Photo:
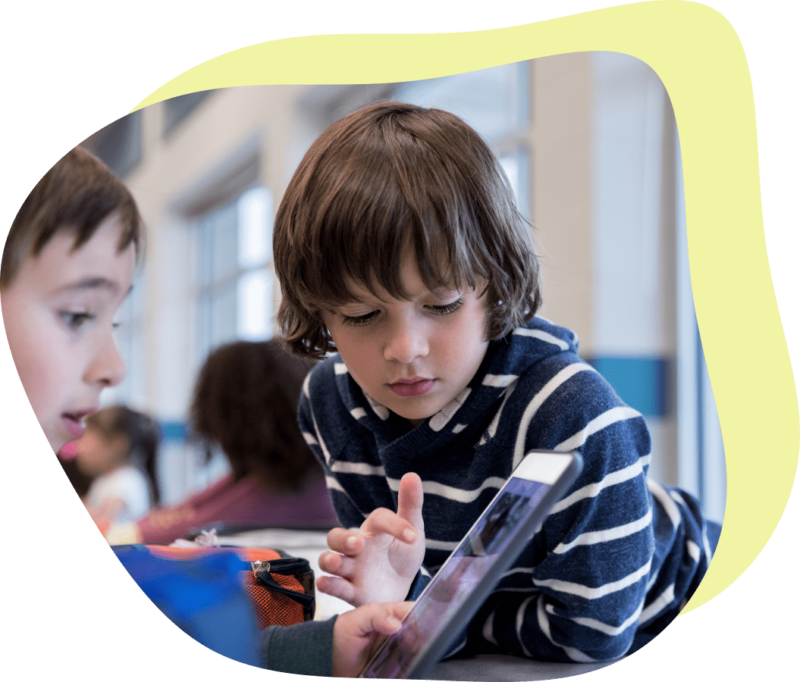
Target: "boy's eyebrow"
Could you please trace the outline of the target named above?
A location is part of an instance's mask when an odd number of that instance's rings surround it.
[[[60,290],[65,291],[69,291],[93,289],[106,289],[116,293],[120,288],[119,283],[113,280],[103,277],[88,277],[66,285]],[[134,287],[131,286],[126,294]]]

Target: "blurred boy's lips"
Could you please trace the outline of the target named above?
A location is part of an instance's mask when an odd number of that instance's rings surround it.
[[[95,407],[71,413],[63,413],[61,417],[62,424],[64,425],[65,429],[72,439],[76,440],[82,437],[85,431],[85,425],[83,421],[85,417],[96,412],[100,408]]]
[[[79,411],[67,413],[64,413],[65,415],[76,419],[77,420],[82,420],[86,417],[97,412],[99,409],[99,407],[92,407]]]
[[[68,435],[74,440],[76,440],[82,437],[85,431],[85,426],[81,420],[71,415],[65,414],[61,417],[62,423]]]

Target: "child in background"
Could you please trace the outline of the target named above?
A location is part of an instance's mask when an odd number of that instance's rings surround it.
[[[85,417],[97,411],[101,389],[118,384],[126,372],[113,338],[113,316],[130,290],[137,256],[141,255],[144,234],[137,208],[128,190],[101,161],[79,147],[66,154],[37,184],[14,219],[0,262],[0,305],[11,354],[35,414],[54,453],[67,443],[83,436]],[[355,675],[366,660],[377,633],[389,634],[397,629],[406,605],[370,604],[323,623],[309,622],[283,629],[273,640],[272,629],[265,631],[260,645],[264,667],[274,665],[291,672],[304,672],[312,659],[319,674]],[[306,653],[298,659],[294,652]]]
[[[155,466],[159,437],[158,425],[151,417],[123,406],[115,406],[102,409],[86,418],[86,432],[76,443],[78,466],[85,474],[96,477],[90,486],[84,501],[91,516],[100,529],[105,529],[112,523],[125,523],[143,516],[158,499],[158,490],[155,477]]]
[[[665,628],[684,606],[707,571],[719,526],[706,523],[691,495],[647,480],[651,441],[642,415],[625,405],[602,377],[578,357],[576,335],[535,315],[541,304],[539,265],[529,228],[516,209],[511,188],[491,151],[472,128],[451,113],[399,103],[376,103],[332,124],[311,146],[286,189],[274,226],[274,261],[283,296],[278,318],[290,349],[301,355],[320,358],[339,352],[315,367],[306,383],[298,412],[302,431],[326,471],[341,528],[331,530],[319,567],[333,575],[319,578],[318,589],[354,604],[413,598],[459,542],[529,449],[579,451],[584,461],[583,472],[470,623],[462,652],[506,653],[543,660],[584,662],[612,660],[637,650]],[[398,504],[398,494],[412,500],[424,493],[424,506]]]
[[[210,354],[198,375],[190,413],[191,431],[202,441],[208,456],[213,446],[219,446],[230,464],[231,472],[209,488],[198,493],[178,505],[154,510],[131,526],[110,529],[107,538],[117,544],[125,541],[155,544],[168,544],[194,530],[213,525],[295,528],[332,528],[336,522],[321,468],[303,439],[296,421],[297,404],[303,381],[311,365],[288,354],[278,341],[260,342],[239,341],[219,347]]]

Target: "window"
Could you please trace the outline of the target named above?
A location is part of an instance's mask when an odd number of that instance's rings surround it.
[[[134,279],[133,287],[114,318],[118,326],[114,335],[118,350],[124,362],[126,372],[124,380],[117,386],[106,390],[101,393],[103,405],[124,404],[135,406],[144,404],[146,400],[146,378],[145,333],[143,317],[145,298],[145,281],[140,271]]]
[[[198,350],[200,363],[216,346],[238,339],[251,340],[266,340],[272,336],[273,298],[271,258],[273,203],[271,193],[263,187],[253,187],[226,204],[210,210],[199,218],[197,234],[198,244],[198,290],[197,294]]]
[[[676,185],[681,190],[677,194],[677,263],[678,271],[677,310],[678,344],[677,389],[678,393],[679,485],[699,498],[704,516],[721,523],[724,516],[727,490],[725,457],[720,424],[697,323],[690,283],[682,168],[679,145],[676,143]]]

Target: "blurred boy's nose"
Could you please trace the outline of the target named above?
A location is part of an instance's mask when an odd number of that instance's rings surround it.
[[[97,349],[86,371],[84,379],[88,383],[98,383],[103,387],[110,387],[118,385],[125,377],[125,365],[112,335],[108,334]]]
[[[406,365],[418,358],[427,355],[429,348],[428,342],[424,332],[424,325],[412,320],[402,319],[390,326],[384,349],[384,357],[388,360],[393,360]]]

